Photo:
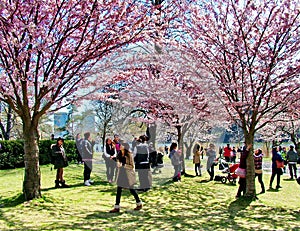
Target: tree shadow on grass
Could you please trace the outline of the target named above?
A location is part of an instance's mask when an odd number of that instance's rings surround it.
[[[244,210],[250,205],[253,200],[253,198],[247,197],[241,197],[236,200],[230,203],[229,207],[228,208],[228,213],[231,219],[234,219],[239,212]]]
[[[283,181],[295,181],[295,179],[287,178],[289,179],[283,179]]]
[[[193,178],[197,176],[193,175],[192,175],[185,172],[186,173],[181,174],[185,177]]]
[[[98,186],[105,186],[112,185],[109,182],[105,181],[96,181],[92,184],[93,185],[88,187]],[[69,188],[77,188],[86,187],[88,186],[86,186],[82,183],[77,183],[75,184],[68,184],[69,186]],[[53,186],[54,187],[44,188],[40,190],[44,192],[54,190],[64,189],[62,188],[56,188]]]
[[[9,198],[2,199],[1,197],[1,206],[2,208],[15,207],[18,205],[19,205],[25,202],[26,201],[23,194],[21,193],[18,194]]]
[[[212,182],[210,180],[206,179],[202,180],[198,183],[207,183]]]

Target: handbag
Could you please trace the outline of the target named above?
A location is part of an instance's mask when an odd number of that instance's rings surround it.
[[[246,169],[245,169],[238,167],[236,171],[235,170],[235,174],[241,178],[246,178]]]
[[[284,168],[284,161],[282,161],[276,160],[276,164],[277,168]]]

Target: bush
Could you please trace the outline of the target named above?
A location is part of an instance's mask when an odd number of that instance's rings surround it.
[[[24,167],[24,142],[21,140],[10,140],[6,141],[0,141],[1,148],[0,149],[0,169],[8,169],[20,167]],[[52,143],[53,145],[57,141],[49,140],[39,140],[39,161],[40,165],[49,164],[51,159],[50,157],[51,153],[51,149],[50,148]],[[64,146],[69,162],[76,161],[77,158],[75,141],[71,140],[64,140]]]

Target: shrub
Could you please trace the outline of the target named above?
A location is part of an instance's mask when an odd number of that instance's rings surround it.
[[[1,148],[0,149],[0,169],[7,169],[20,167],[24,167],[24,142],[21,140],[10,140],[6,141],[0,141]],[[50,162],[51,149],[50,148],[52,143],[53,145],[57,141],[50,140],[39,140],[39,161],[40,165],[49,164]],[[75,161],[77,158],[75,141],[71,140],[64,140],[64,146],[67,157],[70,162]]]

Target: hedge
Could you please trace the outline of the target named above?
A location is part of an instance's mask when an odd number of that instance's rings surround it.
[[[4,141],[0,141],[0,169],[9,169],[21,167],[24,167],[24,140],[6,140]],[[51,152],[50,145],[57,142],[52,140],[39,140],[39,161],[40,165],[50,164],[50,156]],[[70,162],[76,161],[77,158],[75,141],[71,140],[64,140],[64,148],[66,152],[67,157]]]

